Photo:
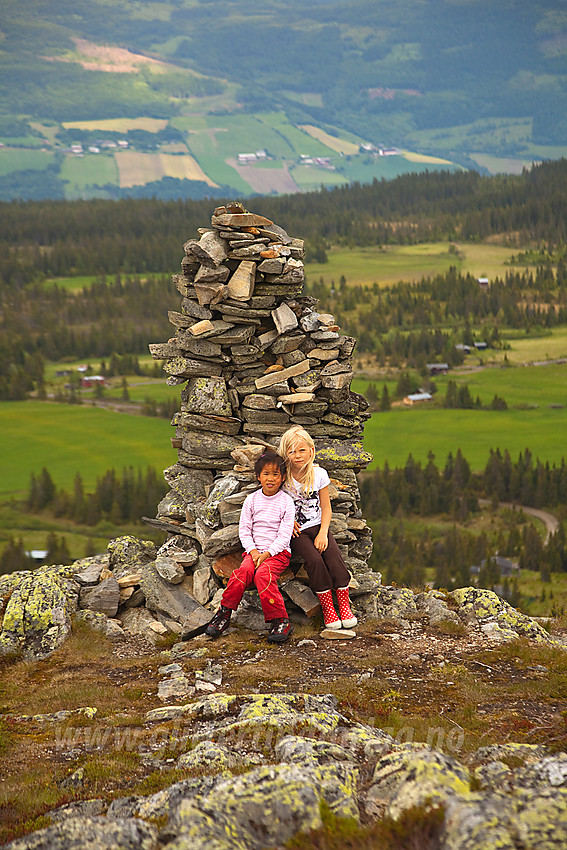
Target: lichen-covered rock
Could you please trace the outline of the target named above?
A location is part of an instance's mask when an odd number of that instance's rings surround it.
[[[413,592],[407,588],[397,588],[390,586],[379,586],[376,590],[376,611],[379,618],[390,620],[401,620],[417,614],[417,606]]]
[[[61,645],[71,631],[71,618],[77,609],[79,585],[66,576],[73,571],[60,567],[50,567],[30,572],[17,573],[3,582],[7,598],[0,636],[0,654],[19,653],[25,658],[45,658]]]
[[[220,523],[219,505],[225,498],[230,496],[237,492],[240,488],[240,482],[233,476],[227,475],[216,482],[199,512],[199,515],[207,525],[213,528],[217,527]]]
[[[225,380],[219,377],[197,377],[191,379],[186,387],[182,392],[182,399],[184,403],[184,408],[187,412],[196,414],[200,413],[221,416],[232,416],[232,409],[228,396]]]
[[[316,440],[316,461],[327,470],[334,470],[338,468],[346,468],[351,469],[357,472],[365,468],[372,460],[372,455],[368,452],[364,450],[362,443],[355,440],[336,440],[321,438]]]
[[[500,794],[489,795],[477,793],[465,797],[458,795],[445,798],[445,817],[443,841],[443,850],[486,850],[490,848],[501,850],[516,850],[521,847],[528,850],[514,841],[512,824],[516,813],[514,801]],[[537,845],[528,845],[534,850]]]
[[[495,760],[512,759],[517,762],[526,763],[535,763],[546,756],[546,749],[541,745],[522,743],[509,742],[504,744],[495,744],[482,747],[476,750],[469,758],[470,763],[477,765],[487,764]]]
[[[223,746],[210,741],[202,741],[192,750],[182,755],[177,762],[177,767],[190,768],[195,768],[199,767],[216,772],[220,772],[236,766],[239,762],[239,758],[234,752]]]
[[[550,635],[534,620],[516,610],[494,592],[489,590],[472,587],[455,589],[449,594],[459,605],[458,614],[465,620],[478,622],[481,628],[487,635],[496,639],[507,640],[522,637],[541,643],[551,644],[556,643]]]
[[[155,850],[158,832],[156,827],[135,818],[119,820],[102,817],[70,817],[62,821],[5,845],[6,850],[72,850],[81,848],[92,847],[98,850]]]
[[[373,775],[372,784],[367,796],[367,807],[387,806],[389,814],[396,818],[409,809],[419,806],[443,804],[448,797],[458,794],[468,794],[470,787],[470,777],[468,772],[461,764],[451,757],[418,745],[402,745],[398,750],[389,754],[378,760]]]
[[[206,839],[220,844],[229,838],[232,850],[264,850],[278,847],[300,831],[307,831],[321,827],[320,803],[323,799],[340,815],[358,816],[354,794],[354,772],[346,766],[340,765],[327,766],[314,769],[285,764],[257,768],[242,776],[221,781],[209,795],[182,802],[178,807],[174,825],[167,825],[179,833],[179,838],[165,846],[170,850],[197,846]]]
[[[312,767],[321,764],[333,763],[339,761],[354,762],[354,755],[341,746],[330,742],[307,739],[303,737],[289,735],[278,742],[275,748],[275,755],[278,761],[299,764]]]
[[[430,625],[437,625],[444,622],[462,623],[457,613],[449,608],[443,594],[438,591],[433,590],[420,593],[415,596],[415,600],[418,611],[422,612],[426,614]]]
[[[532,790],[520,791],[518,803],[518,813],[514,824],[515,846],[537,850],[563,850],[567,845],[567,788],[550,788],[542,790],[535,794]]]
[[[155,559],[156,555],[156,549],[155,544],[151,541],[142,540],[130,535],[125,536],[114,539],[109,542],[107,549],[109,556],[109,568],[113,571],[116,578],[128,572],[138,571],[141,566]]]

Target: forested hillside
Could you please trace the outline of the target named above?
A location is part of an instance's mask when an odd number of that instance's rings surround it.
[[[457,166],[493,173],[511,171],[543,159],[560,157],[567,152],[567,14],[558,0],[529,4],[521,0],[428,0],[348,0],[318,0],[307,5],[296,0],[270,0],[259,8],[227,0],[164,0],[151,4],[130,0],[109,4],[100,0],[77,0],[73,3],[5,0],[0,21],[0,198],[216,197],[225,194],[284,194],[393,176],[409,170]],[[240,163],[239,154],[261,157]]]

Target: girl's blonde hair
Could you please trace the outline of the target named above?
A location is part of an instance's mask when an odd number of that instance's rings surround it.
[[[309,493],[313,490],[315,477],[314,466],[315,448],[314,441],[306,430],[299,425],[295,425],[288,429],[282,436],[279,443],[278,452],[285,459],[287,472],[286,477],[286,485],[288,489],[295,490],[291,469],[291,464],[288,457],[288,453],[295,444],[299,442],[304,442],[311,450],[311,456],[301,469],[301,488],[303,492]]]

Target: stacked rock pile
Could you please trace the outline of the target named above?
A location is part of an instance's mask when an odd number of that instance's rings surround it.
[[[332,314],[318,312],[316,299],[301,295],[304,283],[304,241],[289,236],[281,226],[234,203],[215,209],[209,228],[198,229],[200,238],[185,242],[180,274],[173,277],[182,298],[179,312],[168,313],[176,334],[166,342],[149,345],[153,358],[163,361],[168,385],[182,385],[180,409],[173,420],[178,461],[163,473],[171,489],[158,507],[157,517],[144,519],[171,535],[159,556],[193,570],[201,605],[209,601],[219,587],[218,578],[225,579],[239,560],[238,520],[243,499],[258,486],[253,473],[253,462],[266,446],[276,447],[279,438],[293,423],[305,426],[316,442],[317,460],[331,474],[332,531],[354,576],[353,595],[360,594],[359,613],[373,612],[373,591],[376,581],[366,566],[372,547],[371,531],[361,514],[356,474],[367,466],[372,456],[364,451],[361,439],[368,406],[363,396],[351,391],[352,369],[351,356],[357,340],[341,333]],[[290,580],[283,589],[308,616],[319,607],[316,598]]]

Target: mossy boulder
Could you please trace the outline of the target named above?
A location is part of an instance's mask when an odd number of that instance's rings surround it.
[[[157,845],[157,828],[138,819],[108,819],[104,817],[71,817],[51,826],[14,841],[6,846],[6,850],[55,850],[70,850],[74,848],[94,847],[98,850],[154,850]]]
[[[316,769],[282,763],[278,765],[260,767],[244,775],[221,781],[209,795],[182,802],[178,808],[172,827],[180,836],[165,847],[169,850],[210,846],[235,850],[264,850],[281,846],[298,832],[316,829],[322,825],[320,805],[324,799],[339,815],[357,817],[354,773],[341,765],[320,766]]]
[[[470,776],[466,768],[450,756],[427,748],[422,745],[408,744],[378,760],[374,772],[371,787],[368,794],[368,801],[376,807],[385,805],[390,815],[397,818],[410,808],[443,804],[447,798],[456,794],[468,794],[470,787]]]
[[[130,535],[126,535],[110,541],[107,548],[109,556],[109,567],[114,573],[116,577],[131,572],[138,572],[141,566],[155,560],[157,552],[155,545],[152,541],[142,540]]]
[[[449,595],[458,605],[458,613],[461,618],[468,621],[478,622],[482,630],[486,635],[495,639],[509,640],[521,637],[540,643],[552,644],[556,641],[533,619],[515,609],[504,600],[492,591],[480,588],[468,587],[455,589]]]
[[[407,588],[397,588],[390,586],[379,586],[376,591],[376,596],[377,616],[382,619],[397,621],[413,616],[417,615],[417,609],[416,600],[412,591]]]
[[[72,567],[47,567],[31,572],[16,573],[6,578],[3,583],[5,590],[5,606],[0,635],[0,654],[20,653],[24,658],[35,659],[45,658],[62,644],[71,631],[71,619],[77,608],[78,603],[79,585],[71,579]]]

